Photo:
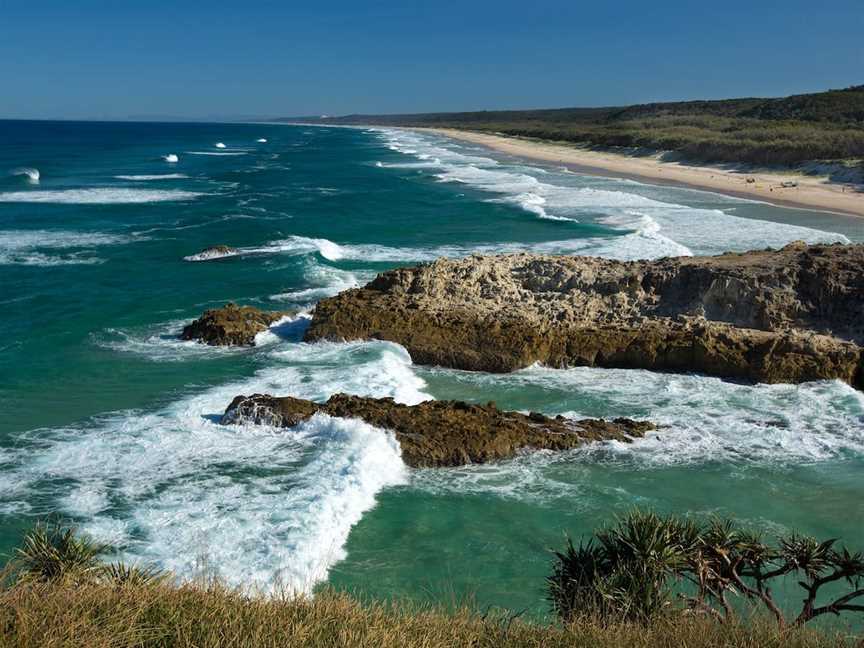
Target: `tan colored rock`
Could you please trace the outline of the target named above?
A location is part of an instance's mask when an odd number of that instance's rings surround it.
[[[795,382],[836,378],[864,388],[864,273],[864,245],[809,245],[796,242],[782,249],[704,257],[685,257],[637,262],[621,262],[597,258],[521,254],[445,260],[383,273],[368,285],[319,302],[305,340],[375,338],[393,341],[405,346],[415,362],[472,370],[507,372],[539,362],[552,366],[600,366],[703,373],[758,382]]]
[[[295,398],[256,394],[251,396],[238,396],[230,404],[222,418],[222,424],[253,423],[284,427],[292,427],[319,412],[342,418],[358,418],[374,426],[392,431],[401,447],[403,460],[411,467],[436,467],[488,462],[511,457],[524,448],[558,450],[571,449],[588,442],[607,440],[629,441],[656,427],[650,423],[621,418],[609,422],[601,419],[568,420],[562,417],[551,418],[538,413],[525,414],[499,410],[494,403],[475,405],[457,401],[430,401],[411,406],[396,403],[390,398],[378,399],[336,394],[323,404]]]
[[[239,306],[230,302],[223,307],[205,311],[201,317],[185,327],[180,337],[185,340],[196,340],[210,345],[219,346],[235,345],[242,346],[253,346],[255,342],[255,336],[259,333],[266,330],[273,323],[285,315],[284,313],[264,311],[250,306]]]

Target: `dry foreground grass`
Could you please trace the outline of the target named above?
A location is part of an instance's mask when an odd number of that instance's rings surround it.
[[[116,584],[66,581],[26,582],[7,587],[0,592],[0,646],[38,648],[85,646],[89,648],[154,647],[200,648],[221,647],[335,647],[344,646],[377,648],[490,647],[554,647],[641,648],[738,647],[742,648],[860,646],[862,640],[836,633],[797,628],[781,632],[770,622],[717,624],[705,618],[662,618],[647,624],[602,624],[579,619],[567,626],[541,625],[504,615],[480,614],[466,609],[454,612],[376,603],[363,604],[346,594],[324,590],[313,599],[282,597],[251,597],[219,585],[174,585],[168,581]]]

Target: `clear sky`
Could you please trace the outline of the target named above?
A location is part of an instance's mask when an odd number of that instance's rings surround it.
[[[330,0],[245,2],[184,0],[135,2],[83,0],[0,0],[0,117],[46,118],[221,117],[433,111],[624,104],[660,100],[782,95],[864,83],[864,0],[725,0],[633,0],[401,1]]]

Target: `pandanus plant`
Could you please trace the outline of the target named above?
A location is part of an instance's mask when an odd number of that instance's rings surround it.
[[[37,523],[25,536],[20,547],[16,549],[14,559],[15,573],[20,581],[48,582],[65,580],[77,583],[92,582],[111,583],[120,586],[131,586],[143,584],[165,578],[161,571],[151,566],[128,565],[122,562],[104,564],[100,557],[114,550],[112,546],[96,542],[84,535],[78,533],[75,527],[58,520],[53,519]]]
[[[772,544],[757,533],[741,528],[731,519],[715,519],[703,524],[690,520],[648,512],[634,511],[595,533],[593,538],[576,545],[569,538],[564,552],[556,552],[552,573],[547,579],[547,595],[554,611],[565,621],[580,615],[590,615],[604,620],[623,619],[644,622],[665,610],[704,614],[725,623],[734,617],[733,597],[742,597],[763,606],[781,627],[790,623],[801,625],[821,615],[864,611],[864,554],[839,546],[836,539],[821,541],[797,534],[782,537]],[[805,594],[801,609],[791,618],[785,617],[771,586],[783,577],[795,577]],[[846,588],[838,593],[837,584]]]

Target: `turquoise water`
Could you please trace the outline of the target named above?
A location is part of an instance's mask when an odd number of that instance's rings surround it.
[[[363,283],[383,269],[438,257],[521,250],[592,254],[626,259],[780,246],[790,241],[864,241],[862,220],[788,209],[701,192],[578,175],[563,169],[529,164],[434,136],[395,131],[244,124],[135,124],[0,122],[0,486],[0,551],[8,552],[35,517],[56,511],[121,549],[126,559],[158,563],[185,577],[213,571],[229,582],[268,589],[278,585],[309,590],[324,582],[378,597],[407,595],[420,600],[473,598],[478,604],[542,610],[542,579],[565,530],[577,536],[636,505],[693,514],[729,513],[769,531],[796,529],[864,545],[864,396],[837,382],[752,387],[699,376],[618,370],[530,368],[504,377],[414,366],[400,346],[380,342],[301,344],[308,311],[317,299]],[[669,427],[633,445],[610,443],[563,454],[533,453],[499,464],[448,470],[407,470],[392,438],[360,422],[320,418],[291,431],[220,426],[214,421],[235,395],[257,391],[324,399],[339,391],[418,402],[428,398],[456,398],[570,416],[646,416]],[[177,341],[180,328],[203,310],[230,300],[294,313],[262,335],[252,349],[218,349]],[[240,256],[207,262],[183,260],[219,242],[240,248]]]

